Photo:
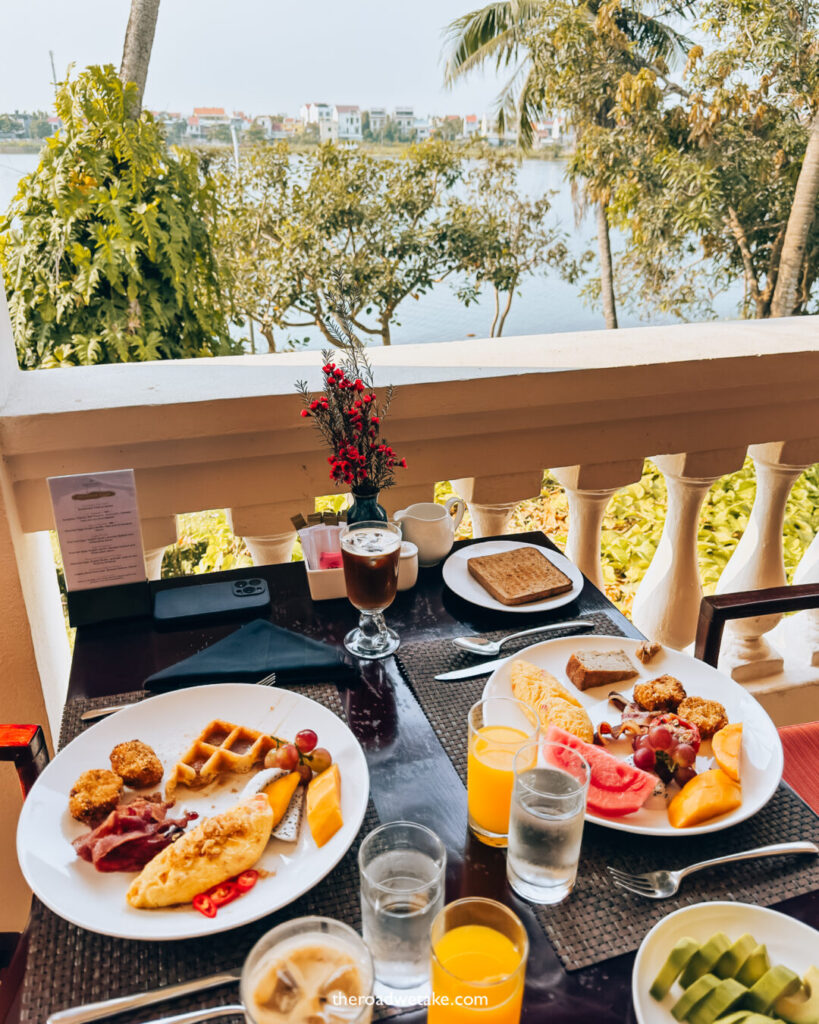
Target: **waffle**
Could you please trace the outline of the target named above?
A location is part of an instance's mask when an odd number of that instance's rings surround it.
[[[183,785],[193,789],[203,787],[218,779],[220,775],[231,772],[246,773],[263,761],[268,751],[278,745],[275,738],[261,732],[221,720],[213,720],[204,729],[181,759],[175,764],[169,775],[166,785],[166,796],[171,797],[177,786]]]

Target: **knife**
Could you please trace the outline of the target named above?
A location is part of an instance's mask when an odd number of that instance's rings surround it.
[[[508,656],[490,661],[485,661],[469,667],[439,674],[434,677],[436,681],[454,681],[487,675],[491,674],[494,670],[516,656],[516,653]]]
[[[47,1019],[47,1024],[81,1024],[156,1003],[238,981],[241,976],[241,968],[235,968],[216,974],[186,982],[84,1005],[53,1012]]]

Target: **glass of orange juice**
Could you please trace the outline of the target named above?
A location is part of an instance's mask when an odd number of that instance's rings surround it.
[[[513,761],[522,746],[538,735],[539,721],[536,711],[524,702],[513,698],[493,697],[484,699],[473,705],[468,714],[468,756],[467,760],[468,818],[469,826],[478,839],[489,845],[506,847],[507,843],[511,798],[514,781]]]
[[[431,971],[432,995],[428,1011],[428,1024],[519,1024],[529,943],[523,923],[509,908],[493,900],[475,897],[458,900],[444,907],[434,919],[431,930]]]

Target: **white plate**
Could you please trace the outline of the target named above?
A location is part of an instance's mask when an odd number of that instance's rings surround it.
[[[510,541],[489,541],[464,547],[452,553],[445,562],[442,571],[444,581],[451,590],[465,600],[488,609],[516,613],[529,613],[554,609],[573,601],[581,591],[585,582],[581,571],[565,556],[550,549],[533,544]],[[491,596],[468,571],[467,560],[473,557],[518,549],[526,547],[536,548],[557,568],[567,575],[572,581],[571,590],[540,601],[535,601],[520,605],[506,605]]]
[[[173,940],[214,934],[254,921],[292,902],[322,879],[348,850],[363,821],[369,794],[369,775],[363,751],[346,724],[321,704],[289,691],[248,684],[216,684],[184,689],[153,697],[111,716],[77,737],[47,766],[24,802],[17,831],[17,851],[22,871],[32,890],[49,908],[68,921],[95,932],[128,939]],[[314,729],[341,769],[343,827],[321,848],[316,848],[305,819],[297,844],[272,840],[255,867],[270,871],[247,895],[220,909],[215,919],[208,919],[188,905],[150,910],[132,908],[124,898],[135,872],[100,873],[76,855],[70,841],[88,830],[68,813],[68,792],[83,770],[110,767],[109,753],[118,742],[139,738],[152,746],[168,771],[212,719],[224,720],[291,739],[302,728]],[[236,804],[251,775],[226,776],[226,782],[196,792],[179,786],[174,811],[189,809],[206,817]]]
[[[753,935],[757,942],[766,945],[772,964],[785,964],[802,977],[810,966],[819,966],[819,932],[805,924],[776,911],[742,903],[714,901],[685,907],[664,918],[647,933],[637,953],[632,974],[632,995],[638,1024],[676,1024],[669,1009],[683,992],[677,982],[662,1002],[655,1001],[649,993],[650,987],[672,948],[680,938],[689,937],[704,944],[716,931],[722,931],[734,941],[747,932]]]
[[[743,687],[712,667],[684,653],[665,647],[645,666],[635,656],[641,641],[631,638],[591,635],[563,637],[539,643],[518,652],[495,670],[486,683],[484,697],[512,695],[510,662],[520,657],[547,670],[571,690],[587,710],[595,728],[605,719],[614,725],[620,722],[620,712],[608,703],[608,692],[615,688],[625,695],[631,695],[635,683],[650,680],[667,673],[680,680],[689,695],[717,700],[724,706],[730,722],[743,722],[742,759],[741,763],[742,803],[737,809],[694,827],[679,829],[670,826],[665,808],[642,808],[635,813],[621,817],[608,817],[587,813],[586,820],[609,828],[638,834],[683,837],[722,830],[745,820],[763,807],[774,793],[781,779],[783,768],[782,745],[774,724],[764,709]],[[565,669],[572,652],[583,650],[611,651],[620,649],[627,653],[639,675],[634,680],[578,691],[568,679]],[[697,761],[698,772],[713,765],[710,741],[703,741]],[[606,749],[625,758],[632,752],[630,741],[622,740]]]

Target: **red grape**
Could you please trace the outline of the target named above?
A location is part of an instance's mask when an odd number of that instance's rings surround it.
[[[309,783],[313,774],[312,768],[306,764],[300,764],[296,769],[300,776],[303,783]]]
[[[692,767],[677,767],[674,777],[676,782],[682,787],[697,775],[696,770]]]
[[[648,746],[641,746],[634,754],[634,761],[635,767],[644,771],[650,771],[654,768],[656,761],[655,752]]]
[[[291,744],[287,744],[279,748],[278,757],[279,767],[288,771],[294,771],[299,764],[299,754],[295,745]]]
[[[316,732],[310,729],[303,729],[295,737],[295,744],[299,751],[304,754],[310,753],[316,747],[318,739]]]
[[[319,774],[329,768],[332,763],[332,757],[329,752],[324,748],[316,747],[307,757],[307,762],[315,773]]]
[[[689,744],[680,744],[676,749],[673,756],[676,763],[683,767],[688,767],[693,765],[696,759],[696,752],[693,746]]]
[[[649,731],[648,736],[652,747],[658,750],[669,750],[673,743],[673,737],[671,732],[666,725],[659,724],[652,727]]]
[[[641,733],[633,740],[633,748],[635,752],[641,749],[650,749],[651,745],[648,733]]]

